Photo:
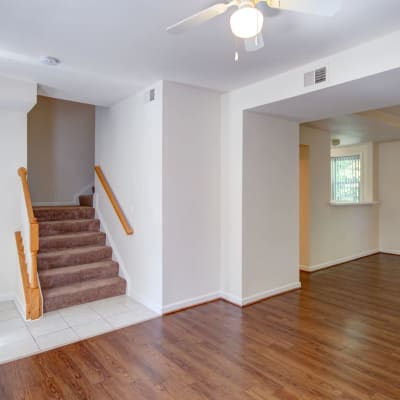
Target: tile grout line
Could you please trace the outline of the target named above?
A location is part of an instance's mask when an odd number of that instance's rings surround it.
[[[29,333],[29,335],[36,347],[35,352],[27,352],[14,359],[13,358],[3,361],[8,362],[29,356],[42,353],[60,347],[74,343],[111,332],[148,321],[158,316],[148,316],[132,323],[124,324],[120,326],[115,326],[110,322],[106,316],[104,316],[90,304],[86,304],[89,310],[99,317],[91,321],[75,325],[69,323],[59,310],[53,311],[54,315],[59,317],[65,323],[66,327],[40,335],[37,335],[38,338],[42,336],[53,334],[63,331],[70,330],[78,338],[71,341],[67,341],[53,347],[47,348],[42,348],[33,334],[30,327],[31,324],[23,318],[19,310],[14,301],[13,302],[14,309],[17,309],[18,314],[18,318],[12,318],[9,320],[22,320],[23,325]],[[110,328],[85,337],[81,337],[75,328],[91,324],[96,321],[101,321]],[[121,307],[121,311],[116,314],[112,314],[109,316],[128,314],[136,314],[136,310],[125,304],[111,301],[104,304],[114,305],[117,309]],[[143,309],[148,310],[145,306],[138,302],[139,309]]]

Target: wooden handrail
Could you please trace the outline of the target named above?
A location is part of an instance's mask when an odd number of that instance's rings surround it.
[[[108,197],[121,223],[127,235],[133,235],[134,231],[127,220],[122,210],[111,189],[108,183],[100,166],[95,166],[95,171]]]
[[[38,319],[41,315],[41,296],[38,282],[37,263],[37,256],[39,249],[39,225],[34,213],[31,198],[27,177],[27,169],[21,166],[18,170],[18,175],[20,176],[24,195],[28,218],[30,225],[30,241],[31,263],[32,263],[31,270],[30,295],[30,319]]]
[[[29,189],[27,177],[27,169],[21,166],[18,170],[18,175],[20,176],[26,205],[28,216],[30,223],[37,223],[37,219],[34,215],[33,209],[30,192]]]

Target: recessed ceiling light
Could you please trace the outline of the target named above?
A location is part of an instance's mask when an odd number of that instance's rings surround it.
[[[50,56],[41,56],[40,59],[40,63],[44,65],[51,66],[55,66],[59,64],[60,62],[60,60],[54,57]]]

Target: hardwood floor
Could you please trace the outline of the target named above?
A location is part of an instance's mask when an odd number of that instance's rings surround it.
[[[294,399],[349,399],[400,400],[400,257],[379,254],[334,268],[302,276],[303,289],[270,299],[242,310],[222,301],[212,303],[121,330],[12,363],[0,366],[0,399],[53,399],[172,400],[225,399],[229,400]]]

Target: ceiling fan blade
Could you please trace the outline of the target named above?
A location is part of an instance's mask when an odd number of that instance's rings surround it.
[[[310,14],[314,15],[327,16],[332,16],[337,13],[340,9],[342,5],[342,0],[264,0],[268,6],[272,8],[292,11]]]
[[[193,15],[184,19],[177,23],[168,27],[166,32],[173,33],[180,33],[191,28],[201,24],[214,18],[226,12],[230,7],[238,4],[236,0],[234,0],[228,3],[220,3],[216,4]]]
[[[244,39],[245,50],[248,52],[251,52],[259,50],[263,48],[264,46],[264,41],[262,33],[260,33],[255,37],[247,39]]]

